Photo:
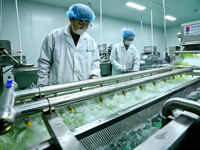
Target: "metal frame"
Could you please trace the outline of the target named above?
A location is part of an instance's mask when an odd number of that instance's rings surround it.
[[[178,97],[174,97],[174,98],[169,99],[165,102],[163,106],[161,115],[162,119],[162,124],[163,128],[161,129],[143,143],[134,149],[137,150],[141,150],[146,149],[153,150],[168,149],[170,150],[177,149],[182,141],[186,138],[189,131],[192,127],[196,125],[199,126],[200,104],[199,102],[193,101]],[[179,109],[184,110],[178,116],[174,118],[174,120],[169,119],[169,116],[172,115],[172,110],[174,110],[175,109]],[[195,146],[189,144],[190,149]]]
[[[89,139],[96,135],[96,133],[123,120],[131,116],[135,116],[137,119],[137,114],[143,112],[143,111],[148,112],[147,109],[150,110],[155,109],[154,113],[155,112],[157,112],[159,115],[160,110],[157,110],[163,103],[167,99],[172,96],[175,96],[180,93],[182,95],[187,94],[186,90],[188,91],[187,89],[192,87],[196,88],[197,84],[198,86],[200,82],[200,78],[198,78],[190,82],[183,85],[173,89],[163,94],[149,100],[147,100],[129,108],[127,108],[121,111],[101,119],[97,120],[93,122],[80,127],[72,131],[74,136],[80,141],[83,139],[90,137],[89,138]],[[49,145],[49,140],[43,142],[36,146],[33,146],[39,148],[41,144],[42,147],[45,142],[46,146],[47,147],[51,147],[51,145]],[[100,142],[101,140],[106,141],[102,139],[99,139],[95,142]],[[136,122],[133,124],[137,126],[138,122]],[[84,142],[87,140],[83,140],[81,143],[83,144],[82,142]],[[132,128],[134,128],[133,125]]]
[[[66,91],[78,89],[80,92],[80,88],[83,88],[96,85],[97,86],[105,84],[110,83],[116,82],[120,82],[120,80],[130,80],[134,78],[134,77],[143,76],[151,74],[161,73],[164,72],[170,71],[174,68],[171,66],[168,67],[158,68],[155,69],[142,71],[138,72],[123,74],[114,76],[106,77],[90,80],[88,80],[76,82],[64,84],[49,86],[43,87],[27,90],[14,92],[16,93],[16,100],[31,98],[35,97],[36,95],[40,95],[42,94],[43,96],[51,94],[53,94]]]
[[[172,110],[177,109],[181,109],[194,113],[198,115],[200,115],[200,103],[198,103],[198,102],[185,99],[177,97],[173,98],[172,98],[166,101],[163,106],[161,115],[162,119],[162,126],[164,126],[170,121],[172,120],[167,117],[172,114]]]
[[[5,133],[11,129],[14,123],[16,116],[14,109],[15,99],[15,95],[14,93],[16,88],[17,90],[17,84],[11,80],[11,85],[8,86],[8,84],[5,88],[0,97],[0,124],[1,122],[0,130],[0,134],[4,134]]]
[[[172,96],[177,93],[182,91],[187,88],[195,84],[200,82],[200,78],[198,78],[193,81],[189,83],[183,85],[173,89],[157,97],[147,100],[129,108],[126,108],[126,109],[114,114],[104,118],[91,123],[75,129],[73,132],[74,135],[79,139],[81,139],[85,137],[91,133],[95,131],[96,132],[119,121],[137,113],[149,107],[158,103],[163,100]]]
[[[98,88],[90,90],[79,92],[79,94],[75,93],[57,97],[48,98],[48,100],[46,99],[45,98],[39,101],[37,101],[31,102],[25,105],[23,105],[15,106],[14,109],[16,113],[16,116],[19,117],[27,115],[38,112],[40,112],[44,109],[49,108],[49,102],[51,107],[57,107],[65,105],[67,105],[79,102],[93,98],[101,97],[103,95],[109,94],[117,91],[122,90],[150,82],[152,82],[156,80],[158,80],[179,74],[190,72],[194,69],[190,68],[185,68],[183,69],[175,70],[165,73],[163,73],[156,75],[148,77],[144,77],[142,78],[124,82],[116,84]]]
[[[72,132],[71,132],[63,121],[58,115],[57,113],[53,111],[54,112],[50,113],[48,111],[43,113],[42,112],[42,117],[47,128],[52,138],[53,142],[56,146],[56,149],[69,150],[76,150],[83,149],[79,142],[74,136]]]
[[[188,131],[195,122],[197,118],[192,118],[191,116],[187,115],[180,115],[160,130],[157,132],[143,143],[141,144],[133,150],[146,150],[144,149],[153,150],[172,150],[177,149],[182,140],[185,138],[188,132]],[[193,147],[191,144],[190,149]]]
[[[142,78],[138,78],[134,79],[131,78],[161,72],[169,70],[172,70],[172,67],[165,67],[167,68],[162,68],[144,71],[142,72],[126,74],[122,75],[99,79],[86,81],[79,83],[65,84],[63,88],[62,85],[55,86],[54,91],[53,89],[54,85],[50,87],[50,91],[48,91],[49,87],[39,88],[39,93],[41,96],[42,92],[46,94],[52,94],[59,91],[60,92],[64,90],[68,87],[67,90],[74,90],[75,88],[79,88],[94,85],[92,84],[99,85],[100,83],[100,87],[96,87],[95,89],[91,89],[84,91],[80,91],[73,93],[57,97],[45,97],[38,101],[31,102],[25,105],[20,105],[14,106],[15,100],[20,97],[26,98],[28,94],[28,97],[35,95],[35,90],[29,91],[27,95],[22,92],[21,91],[21,95],[13,89],[13,94],[10,94],[6,91],[4,91],[5,94],[10,95],[9,99],[12,99],[12,104],[1,105],[4,107],[10,107],[14,110],[11,113],[13,117],[7,125],[6,123],[6,129],[1,127],[1,134],[5,133],[11,129],[16,117],[21,117],[46,110],[50,113],[43,115],[44,121],[46,117],[46,125],[51,129],[49,133],[54,133],[53,136],[54,140],[56,137],[56,143],[62,148],[67,146],[60,143],[59,133],[58,135],[56,131],[55,125],[56,124],[52,125],[51,120],[55,113],[51,113],[54,108],[79,102],[93,98],[99,98],[103,95],[109,94],[118,91],[123,90],[144,84],[149,82],[153,82],[156,80],[165,79],[179,74],[188,73],[193,71],[193,67],[185,67],[182,69],[170,71],[163,73],[158,74],[151,76],[146,76]],[[106,122],[102,121],[102,125],[98,124],[97,128],[101,128],[108,124],[112,123],[121,119],[129,116],[133,113],[137,113],[142,109],[146,108],[158,102],[160,99],[156,99],[158,100],[146,101],[131,108],[126,111],[117,114],[116,118],[112,117],[112,121],[107,118]],[[112,81],[117,83],[111,85],[109,84],[104,87],[101,84],[107,83]],[[8,121],[3,115],[0,117],[0,121],[5,120],[1,123]],[[87,130],[88,133],[95,129],[93,128]],[[1,96],[0,100],[4,100],[4,96]],[[56,121],[61,118],[56,117]],[[4,110],[1,110],[0,113],[4,112]],[[173,93],[171,90],[169,94]],[[119,82],[122,80],[124,82]],[[86,83],[82,85],[82,83]],[[47,92],[45,93],[45,89]],[[45,142],[48,143],[50,142]]]
[[[200,51],[192,50],[190,51],[174,51],[175,54],[200,54]]]

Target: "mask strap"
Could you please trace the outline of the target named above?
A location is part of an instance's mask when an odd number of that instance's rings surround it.
[[[74,19],[73,22],[71,25],[72,25],[72,29],[75,34],[75,31],[73,26],[74,24]]]

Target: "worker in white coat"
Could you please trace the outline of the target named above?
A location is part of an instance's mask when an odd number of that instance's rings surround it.
[[[132,44],[135,37],[135,32],[131,30],[124,30],[123,33],[123,42],[118,43],[115,45],[114,46],[111,52],[110,60],[112,65],[112,75],[114,75],[124,73],[128,71],[139,71],[140,63],[140,58],[137,50],[136,47]]]
[[[54,30],[48,34],[44,41],[42,45],[41,52],[40,56],[38,60],[39,67],[38,76],[38,86],[42,86],[60,84],[74,82],[79,81],[96,78],[100,76],[100,60],[99,51],[96,43],[90,35],[86,33],[87,29],[92,26],[91,22],[95,20],[95,15],[93,11],[87,6],[82,4],[73,4],[69,9],[66,14],[67,18],[70,20],[70,24],[64,27]]]

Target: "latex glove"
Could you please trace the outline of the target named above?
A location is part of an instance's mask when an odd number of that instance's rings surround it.
[[[88,78],[90,79],[94,79],[99,78],[99,77],[95,75],[92,75]]]
[[[123,72],[126,72],[126,68],[121,66],[118,68],[118,69]]]

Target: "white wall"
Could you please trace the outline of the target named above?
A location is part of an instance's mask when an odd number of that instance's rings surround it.
[[[30,63],[37,65],[37,60],[39,56],[40,50],[41,45],[44,38],[52,29],[57,28],[61,26],[63,26],[67,23],[65,15],[65,10],[62,8],[55,7],[44,5],[40,5],[36,3],[32,3],[24,1],[18,1],[19,13],[21,30],[22,44],[23,55],[26,55],[27,59],[27,62]],[[19,42],[16,17],[16,12],[14,0],[5,0],[3,1],[2,34],[2,39],[9,40],[11,41],[11,45],[12,49],[18,51],[19,49]]]
[[[140,54],[142,53],[144,45],[145,46],[150,46],[151,44],[151,29],[149,25],[143,25],[143,37],[142,39],[141,32],[141,27],[140,23],[124,21],[125,20],[114,19],[116,18],[103,17],[103,39],[102,43],[110,43],[114,44],[122,41],[122,33],[124,29],[132,29],[135,31],[136,35],[135,39],[134,40],[134,44],[137,48]],[[154,27],[154,45],[156,45],[158,49],[158,51],[162,51],[164,48],[164,41],[163,37],[164,37],[163,31],[164,31],[162,28]],[[98,44],[100,41],[99,33],[97,32],[98,28],[96,31],[96,32],[91,33]],[[98,16],[96,22],[99,29],[98,22],[99,24],[99,18]]]
[[[65,15],[66,9],[64,8],[50,6],[37,3],[30,2],[22,0],[18,0],[19,13],[20,21],[22,42],[22,46],[23,54],[26,55],[28,64],[29,62],[37,66],[37,60],[40,53],[40,49],[42,42],[47,34],[52,30],[63,26],[69,23],[69,22]],[[132,29],[136,32],[136,37],[134,43],[140,53],[142,52],[142,40],[143,42],[143,46],[147,46],[151,45],[151,37],[150,26],[146,25],[143,25],[143,40],[141,37],[141,32],[140,23],[130,22],[113,18],[103,17],[103,43],[109,43],[114,44],[122,41],[122,31],[128,27]],[[16,13],[14,0],[3,0],[3,7],[2,30],[2,39],[11,41],[11,46],[13,50],[18,51],[19,49],[18,31],[17,28]],[[162,51],[164,49],[163,30],[162,28],[158,28],[154,27],[154,45],[157,45],[158,51]],[[92,28],[88,32],[95,40],[100,45],[99,28],[99,16],[97,16]]]
[[[166,34],[167,38],[166,36],[167,41],[166,39],[167,45],[168,50],[170,48],[168,47],[175,46],[180,46],[178,39],[178,33],[180,30],[180,26],[174,26],[176,27],[167,28],[167,36]]]

